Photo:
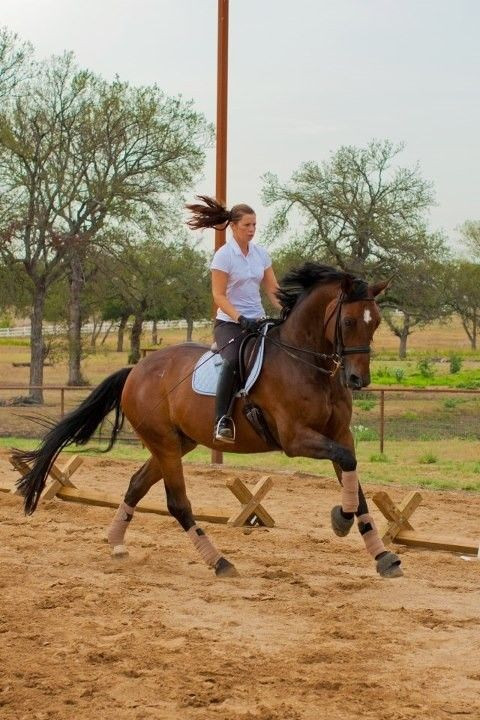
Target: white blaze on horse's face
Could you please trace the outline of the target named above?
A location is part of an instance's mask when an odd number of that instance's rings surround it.
[[[367,325],[372,321],[372,317],[371,313],[369,309],[366,309],[365,308],[363,317],[364,321]]]

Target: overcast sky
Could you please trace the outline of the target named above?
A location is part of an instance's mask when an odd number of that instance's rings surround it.
[[[473,0],[230,0],[228,204],[247,202],[256,208],[260,228],[271,213],[260,204],[261,174],[271,170],[285,181],[304,160],[324,161],[343,144],[365,146],[372,138],[406,142],[406,148],[398,160],[404,166],[419,164],[422,176],[434,183],[438,205],[431,213],[431,229],[443,228],[453,242],[459,237],[455,228],[467,219],[480,219],[480,41],[480,1]],[[217,0],[0,0],[0,23],[35,45],[39,58],[73,49],[79,63],[110,79],[116,74],[136,84],[158,84],[166,93],[194,99],[196,105],[211,121],[215,121]],[[213,150],[208,154],[205,176],[191,192],[215,193],[215,158]]]

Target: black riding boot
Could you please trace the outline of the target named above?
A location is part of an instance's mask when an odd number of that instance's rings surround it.
[[[215,411],[215,418],[214,439],[228,443],[233,443],[235,440],[235,427],[231,415],[233,408],[234,397],[237,387],[238,375],[236,365],[227,360],[223,360],[222,366],[217,385]]]

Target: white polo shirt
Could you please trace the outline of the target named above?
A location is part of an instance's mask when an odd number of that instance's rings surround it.
[[[244,255],[234,238],[230,238],[214,255],[211,265],[211,269],[219,270],[228,274],[226,297],[240,314],[248,318],[259,318],[265,315],[260,296],[260,286],[266,269],[272,265],[268,252],[263,248],[250,241],[248,255]],[[232,318],[218,308],[216,315],[217,319],[232,322]]]

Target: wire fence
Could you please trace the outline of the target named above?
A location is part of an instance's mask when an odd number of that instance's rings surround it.
[[[351,426],[356,441],[378,441],[381,454],[390,441],[439,441],[451,439],[458,439],[475,441],[480,439],[480,391],[455,389],[379,388],[372,387],[354,394],[352,422]]]
[[[480,390],[395,388],[372,387],[355,393],[353,399],[353,412],[351,426],[356,442],[367,441],[377,442],[381,454],[389,443],[397,441],[440,441],[455,438],[474,441],[480,440]],[[1,384],[0,389],[0,435],[38,438],[44,436],[46,424],[55,422],[79,405],[82,400],[90,394],[92,387],[76,387],[61,385],[43,385],[44,405],[32,405],[28,403],[29,385]],[[127,421],[119,438],[125,442],[141,442]],[[95,438],[101,442],[110,437],[111,423],[107,417]]]

